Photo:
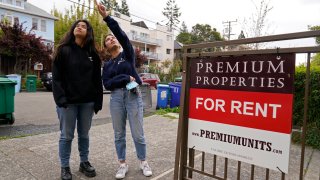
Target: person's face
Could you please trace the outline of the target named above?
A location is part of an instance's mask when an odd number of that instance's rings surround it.
[[[85,38],[87,34],[87,26],[85,22],[79,22],[76,26],[73,32],[75,37]]]
[[[108,35],[105,39],[105,45],[107,50],[111,50],[115,48],[118,48],[119,47],[119,43],[117,39],[113,36],[112,35]]]

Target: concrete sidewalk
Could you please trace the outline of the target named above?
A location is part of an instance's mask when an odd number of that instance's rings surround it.
[[[21,138],[0,141],[0,179],[59,179],[60,175],[60,167],[58,155],[58,146],[59,132],[44,134]],[[149,164],[153,170],[153,176],[148,178],[144,177],[139,168],[139,163],[137,159],[129,128],[127,128],[127,161],[129,165],[129,171],[125,179],[141,180],[146,179],[173,179],[173,171],[175,155],[176,135],[178,120],[155,115],[145,118],[144,124],[147,143],[147,151]],[[112,123],[92,127],[90,136],[91,140],[90,153],[90,161],[97,171],[97,176],[90,179],[113,179],[118,165],[114,145]],[[305,179],[315,180],[319,180],[320,166],[320,152],[307,147],[305,158],[305,170],[306,172]],[[298,179],[301,146],[291,145],[290,168],[289,174],[285,179]],[[75,139],[72,147],[71,168],[73,175],[73,179],[89,179],[78,171],[79,161],[76,138]],[[233,161],[229,159],[228,178],[233,179],[234,175],[229,173],[233,173]],[[260,175],[265,172],[261,172],[256,167],[255,179],[265,179]],[[247,172],[245,163],[243,163],[244,170],[241,173],[242,179],[247,179]],[[277,179],[278,176],[273,174],[280,174],[277,172],[270,171],[271,179]],[[212,168],[212,160],[206,164],[209,173]],[[194,179],[210,179],[208,178],[199,176],[195,174]],[[201,156],[197,155],[196,160],[201,160]],[[222,169],[218,166],[218,173]],[[206,155],[206,160],[210,157]],[[224,163],[220,163],[223,168]]]

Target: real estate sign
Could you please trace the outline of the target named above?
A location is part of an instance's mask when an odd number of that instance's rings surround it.
[[[280,170],[283,172],[288,173],[290,142],[292,123],[293,87],[295,63],[295,54],[283,54],[278,59],[276,54],[270,54],[268,55],[256,55],[221,57],[197,58],[191,59],[191,79],[189,105],[189,114],[188,147],[225,157],[275,170]]]

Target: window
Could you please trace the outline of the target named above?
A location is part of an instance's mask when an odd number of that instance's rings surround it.
[[[45,20],[41,20],[41,31],[46,32],[46,21]]]
[[[14,24],[19,24],[19,18],[18,17],[14,17]]]
[[[171,54],[171,49],[166,49],[166,53],[169,54]]]
[[[9,4],[13,4],[13,0],[7,0],[8,5]]]
[[[140,36],[143,38],[149,38],[149,34],[145,33],[140,33]]]
[[[22,2],[20,0],[16,0],[16,6],[22,7]]]
[[[34,30],[38,30],[38,19],[36,18],[32,18],[32,29]]]
[[[137,32],[133,30],[131,30],[130,33],[133,39],[136,39],[137,37]]]
[[[172,36],[171,35],[167,35],[167,41],[172,41]]]

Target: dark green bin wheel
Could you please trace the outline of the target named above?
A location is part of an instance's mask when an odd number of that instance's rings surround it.
[[[14,124],[15,120],[15,118],[13,114],[12,113],[11,119],[8,120],[8,122],[10,125]]]

